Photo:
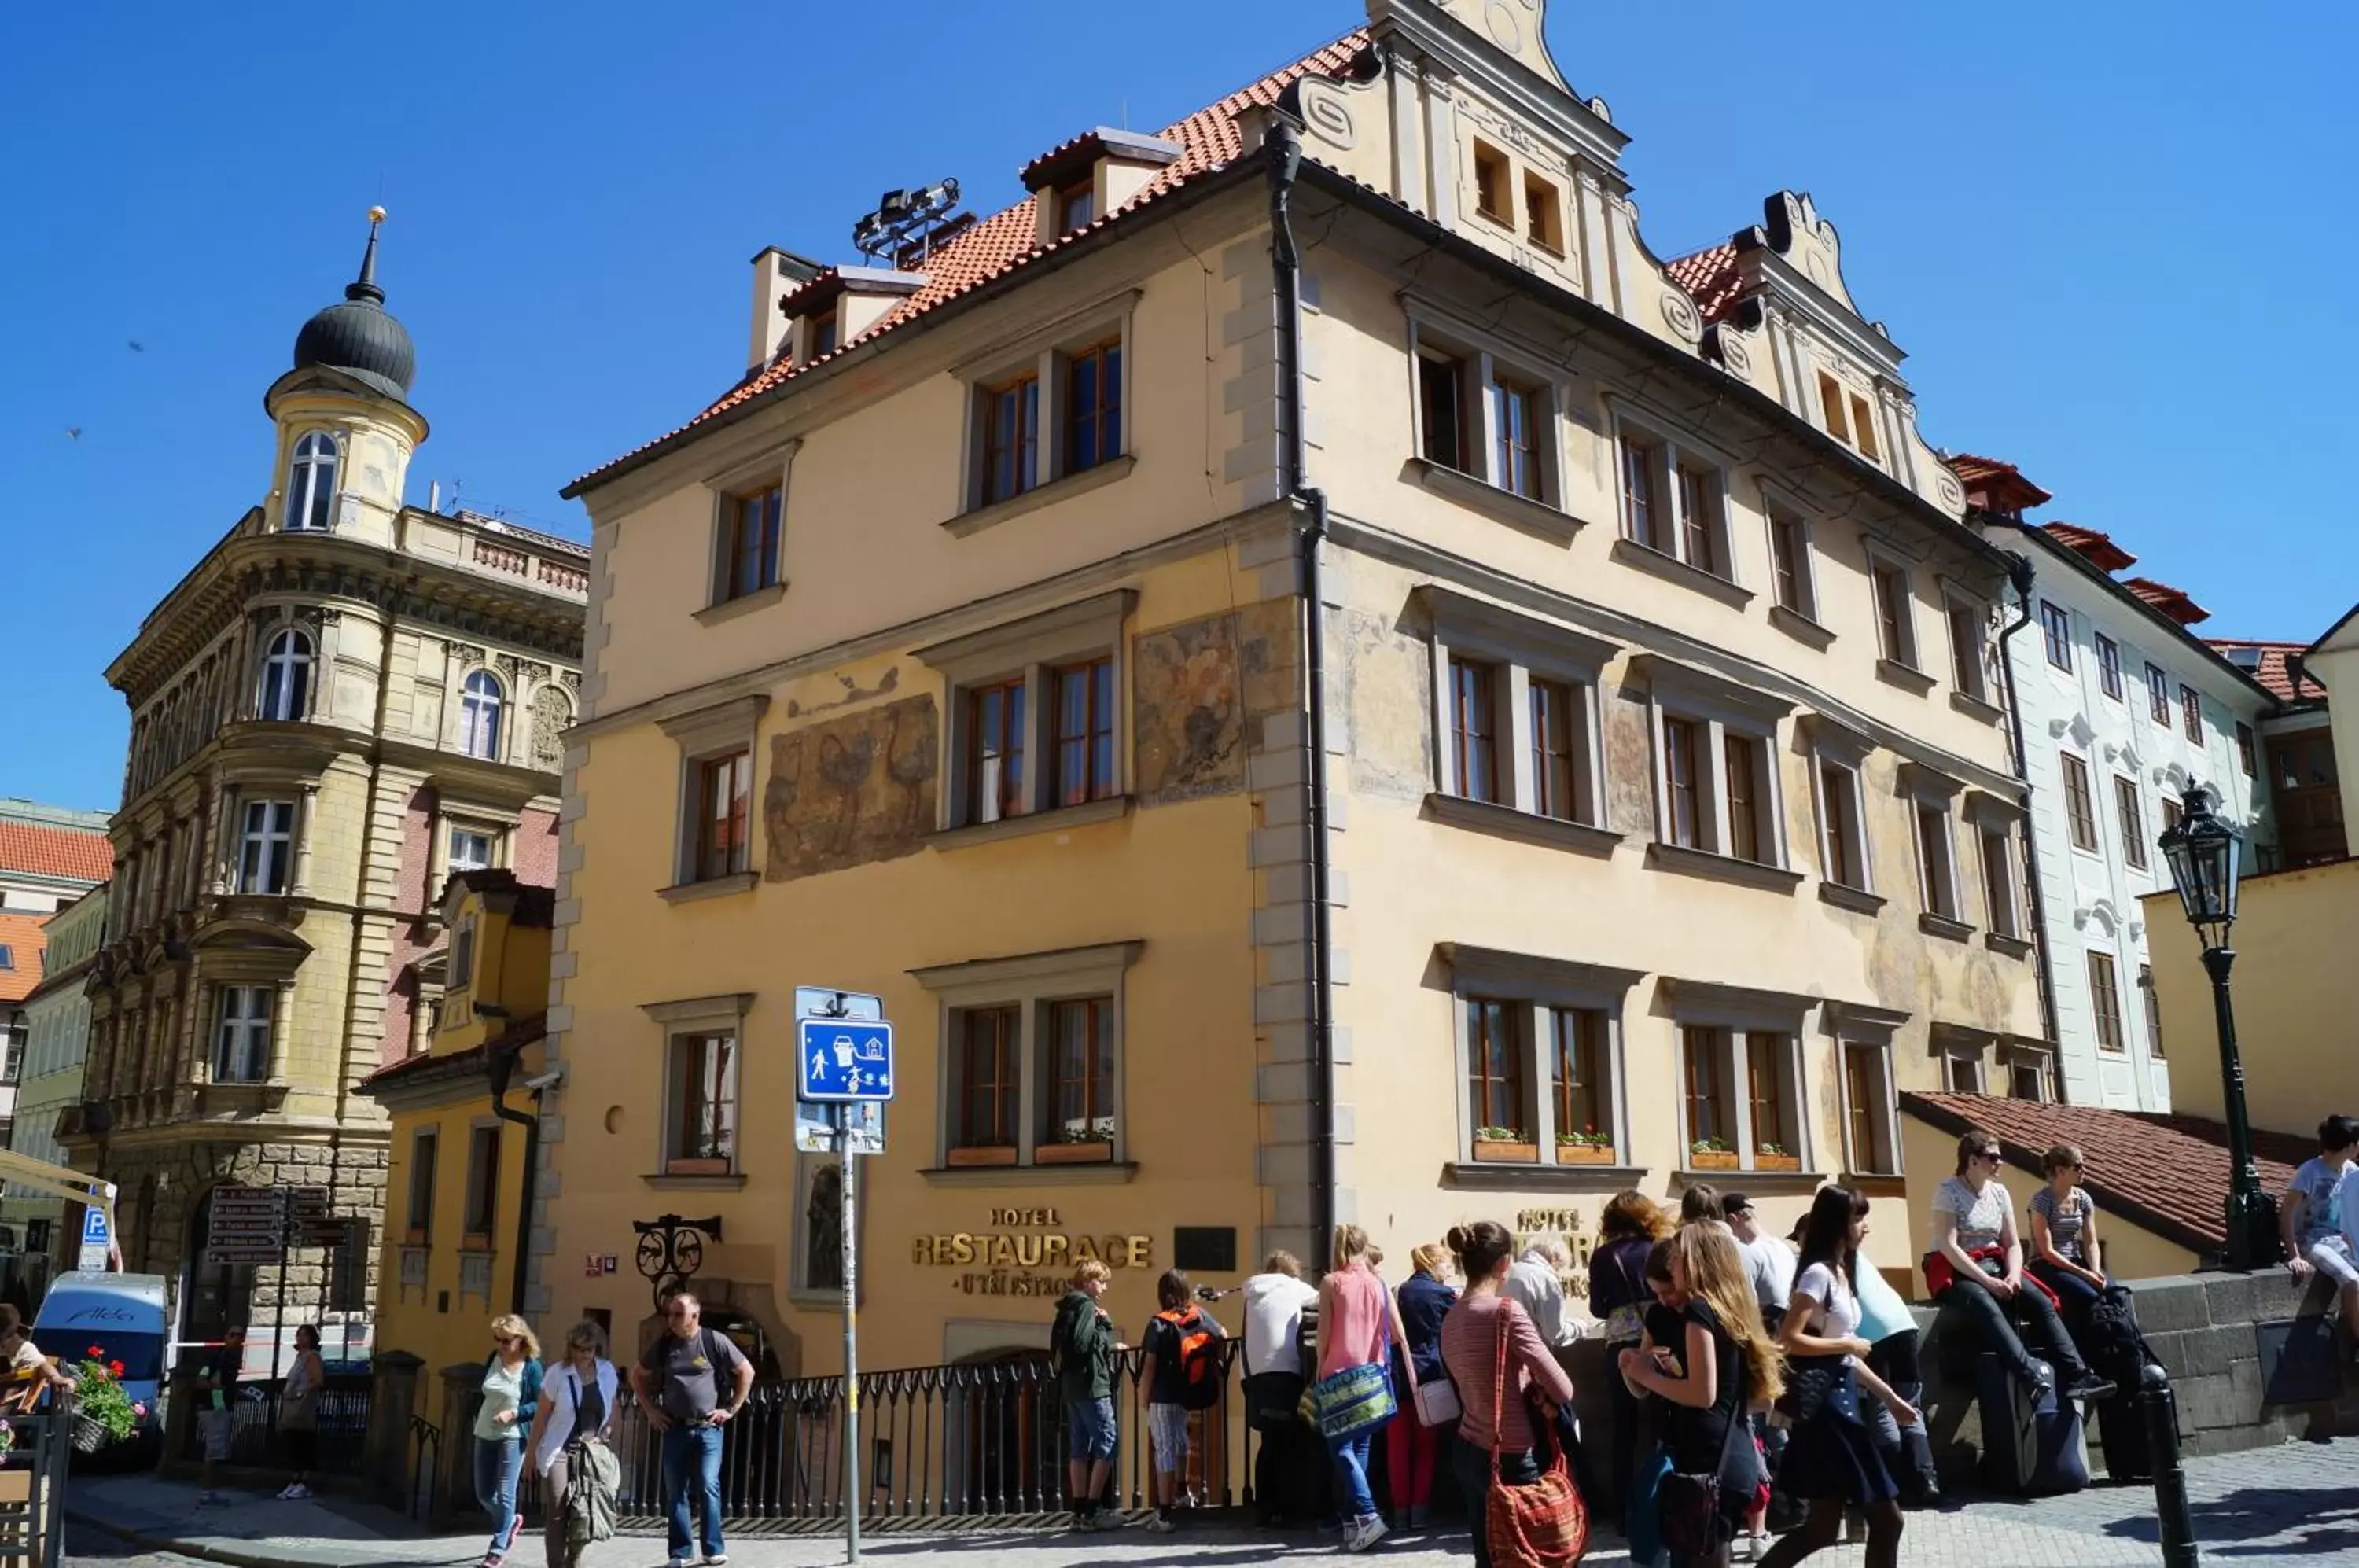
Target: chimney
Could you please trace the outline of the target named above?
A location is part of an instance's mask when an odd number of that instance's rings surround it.
[[[821,264],[777,246],[766,246],[751,259],[754,274],[748,372],[756,371],[774,360],[785,343],[789,324],[779,307],[786,294],[823,271]]]

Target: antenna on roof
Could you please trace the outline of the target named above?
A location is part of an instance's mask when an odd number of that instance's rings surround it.
[[[936,244],[973,223],[973,214],[955,212],[962,190],[956,178],[947,178],[935,185],[914,189],[888,191],[881,196],[878,209],[855,222],[853,238],[856,249],[879,264],[906,270],[924,265]]]

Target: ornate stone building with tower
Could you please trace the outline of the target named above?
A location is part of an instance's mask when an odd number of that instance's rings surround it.
[[[381,1066],[425,1048],[445,981],[440,895],[451,872],[496,866],[545,884],[555,876],[560,735],[577,713],[588,550],[483,517],[405,506],[406,471],[429,427],[408,401],[415,352],[375,278],[377,212],[358,279],[301,327],[290,367],[264,394],[274,433],[270,488],[157,605],[105,673],[132,710],[122,808],[113,821],[115,890],[91,984],[92,1039],[83,1101],[60,1116],[59,1137],[76,1165],[116,1181],[125,1266],[174,1276],[178,1334],[197,1339],[287,1300],[301,1317],[361,1318],[372,1305],[387,1158],[386,1116],[355,1088]],[[225,1186],[324,1189],[329,1201],[275,1269],[259,1261],[255,1241],[212,1247],[214,1195]]]

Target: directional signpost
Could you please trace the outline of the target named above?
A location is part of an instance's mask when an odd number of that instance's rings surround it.
[[[876,996],[821,987],[798,987],[796,994],[798,1073],[797,1147],[806,1152],[838,1151],[841,1160],[842,1244],[847,1438],[844,1448],[848,1562],[860,1563],[860,1412],[855,1322],[857,1281],[856,1172],[859,1156],[884,1151],[884,1105],[895,1095],[894,1032]]]

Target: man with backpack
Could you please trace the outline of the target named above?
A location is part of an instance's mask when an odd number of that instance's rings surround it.
[[[702,1563],[711,1568],[726,1563],[720,1480],[723,1426],[743,1409],[756,1376],[752,1363],[728,1336],[702,1325],[698,1299],[683,1291],[672,1297],[666,1307],[666,1333],[657,1337],[630,1374],[632,1388],[661,1439],[662,1469],[669,1515],[669,1568],[690,1568],[701,1544]]]
[[[1223,1354],[1223,1329],[1194,1302],[1188,1277],[1176,1268],[1163,1273],[1158,1284],[1158,1310],[1146,1328],[1140,1385],[1147,1399],[1155,1475],[1157,1513],[1147,1529],[1168,1534],[1177,1529],[1175,1508],[1189,1452],[1189,1418],[1192,1411],[1210,1408],[1219,1399],[1224,1382]]]
[[[1115,1356],[1124,1350],[1100,1301],[1110,1284],[1111,1269],[1102,1261],[1092,1258],[1077,1266],[1069,1292],[1060,1300],[1051,1329],[1049,1351],[1067,1419],[1069,1437],[1069,1481],[1074,1502],[1075,1528],[1084,1530],[1117,1528],[1118,1522],[1101,1514],[1100,1506],[1111,1475],[1116,1445],[1116,1422],[1113,1397]]]

